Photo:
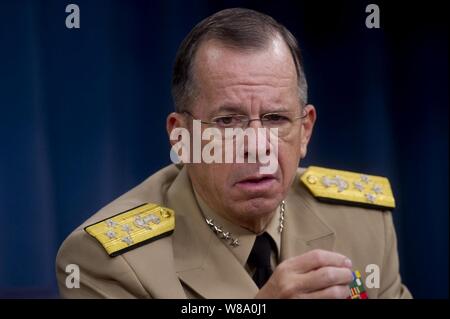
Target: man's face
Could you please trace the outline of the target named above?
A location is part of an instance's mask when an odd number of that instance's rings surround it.
[[[192,104],[191,113],[197,119],[208,121],[217,116],[236,114],[245,115],[252,119],[257,118],[266,113],[285,111],[297,116],[304,114],[300,105],[296,69],[288,47],[281,39],[275,37],[265,49],[253,51],[245,51],[229,48],[214,40],[210,40],[202,44],[197,52],[194,64],[194,80],[197,95]],[[307,116],[303,119],[296,120],[288,134],[278,138],[278,168],[275,173],[263,176],[260,172],[261,163],[213,163],[187,164],[188,173],[196,191],[210,207],[232,222],[253,230],[259,230],[261,221],[270,217],[280,203],[284,199],[295,176],[300,158],[304,157],[315,119],[315,112],[313,106],[307,105],[304,110]],[[181,123],[180,114],[171,115],[168,120],[169,125],[171,116],[177,120],[172,119],[172,127]],[[250,127],[261,127],[260,121],[252,121]],[[189,116],[183,121],[192,121]],[[191,129],[193,124],[187,124]],[[209,141],[203,141],[204,146]]]

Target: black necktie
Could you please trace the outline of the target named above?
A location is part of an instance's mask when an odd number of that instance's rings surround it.
[[[272,246],[273,239],[266,233],[257,236],[253,247],[248,259],[248,265],[255,267],[255,272],[252,278],[260,289],[267,281],[272,274],[272,270],[270,260],[272,250]]]

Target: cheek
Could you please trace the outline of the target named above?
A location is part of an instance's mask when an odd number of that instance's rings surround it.
[[[292,178],[296,173],[299,163],[301,154],[300,139],[293,140],[280,142],[279,147],[279,156],[278,156],[280,168],[283,175],[284,183],[289,183]]]
[[[201,171],[204,182],[211,187],[211,191],[218,189],[222,189],[228,185],[228,178],[230,175],[230,169],[231,169],[230,165],[210,163],[211,164],[204,164],[200,165],[199,170]]]

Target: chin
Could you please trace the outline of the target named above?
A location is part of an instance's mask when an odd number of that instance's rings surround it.
[[[269,215],[275,211],[279,205],[282,199],[282,195],[276,197],[266,198],[262,197],[258,198],[252,198],[245,200],[238,201],[234,203],[235,209],[233,209],[243,215],[250,217],[261,217]]]

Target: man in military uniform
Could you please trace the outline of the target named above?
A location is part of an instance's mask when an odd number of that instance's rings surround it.
[[[247,9],[227,9],[210,16],[195,27],[181,44],[175,61],[172,88],[176,111],[168,116],[167,127],[169,134],[176,128],[184,128],[191,132],[194,120],[201,120],[204,126],[218,129],[274,127],[278,129],[277,170],[271,174],[260,174],[261,163],[187,163],[165,167],[96,213],[73,232],[62,244],[57,257],[57,274],[61,296],[69,298],[347,298],[409,298],[411,294],[401,282],[395,232],[390,211],[395,205],[389,183],[385,178],[316,167],[298,168],[300,160],[305,157],[316,118],[315,108],[306,101],[307,86],[297,41],[288,30],[268,16]],[[80,271],[80,288],[66,286],[66,266],[76,264]],[[367,266],[378,271],[372,285],[364,290]]]

